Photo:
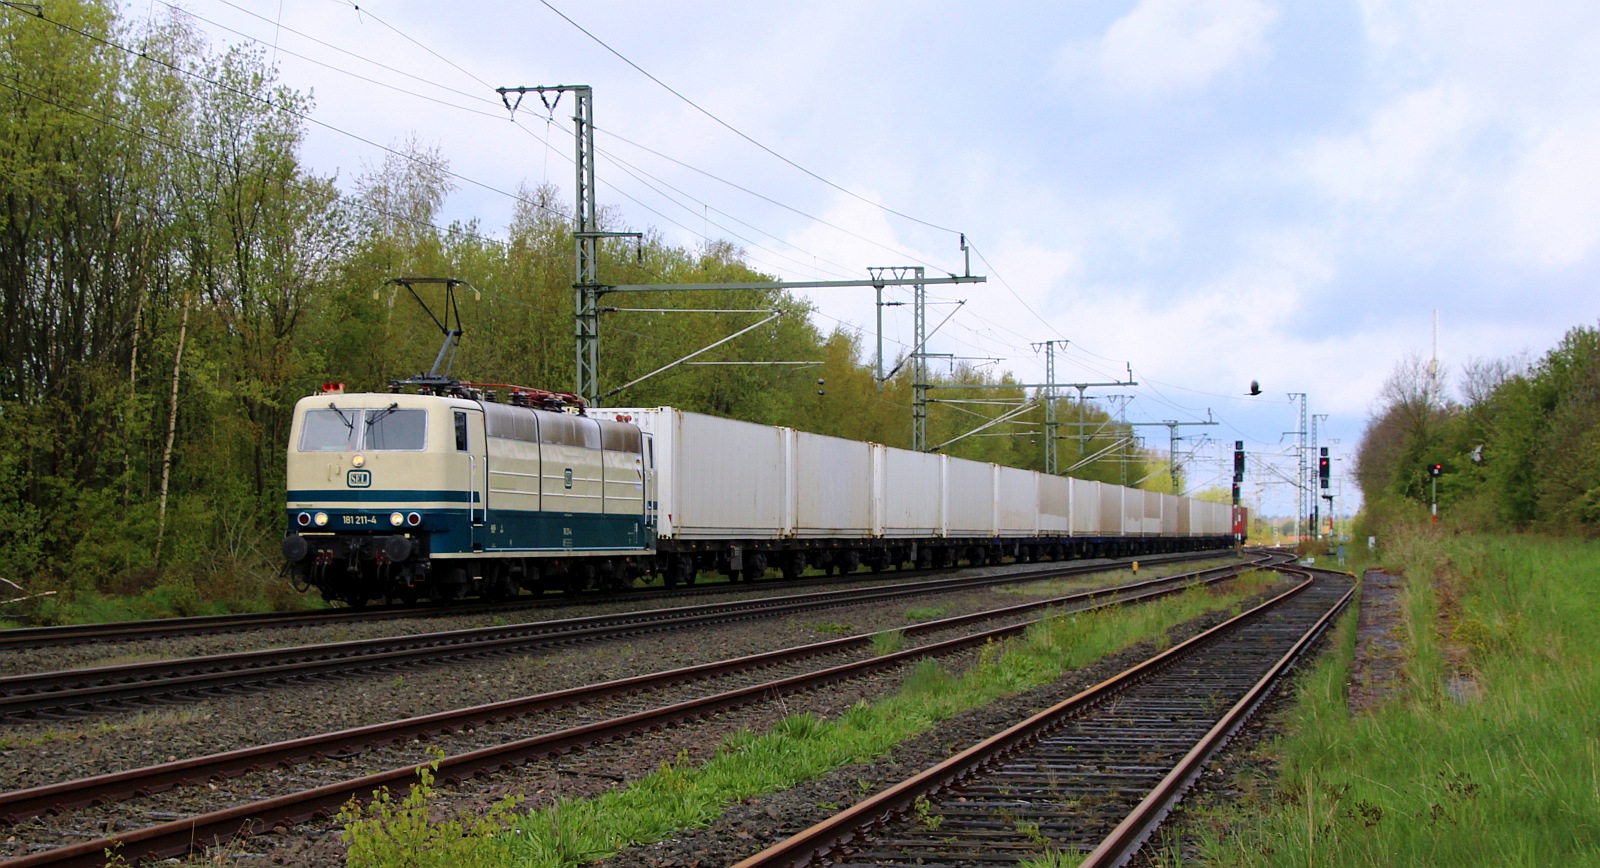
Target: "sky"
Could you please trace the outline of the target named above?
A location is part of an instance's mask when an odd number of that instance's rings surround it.
[[[1086,393],[1134,423],[1218,421],[1180,428],[1191,486],[1227,485],[1235,439],[1253,456],[1245,495],[1267,513],[1289,514],[1300,393],[1332,455],[1339,512],[1358,504],[1351,460],[1384,379],[1407,353],[1430,357],[1434,345],[1447,376],[1469,360],[1544,353],[1572,326],[1595,324],[1600,252],[1600,5],[1591,0],[1282,2],[1271,0],[1097,0],[989,3],[799,0],[784,3],[592,0],[439,4],[374,0],[184,0],[183,10],[219,45],[251,42],[278,66],[282,83],[315,97],[304,160],[348,189],[409,137],[438,148],[458,178],[444,214],[503,236],[519,186],[552,183],[573,198],[570,95],[549,112],[532,95],[511,115],[493,88],[577,83],[593,87],[598,201],[625,225],[694,249],[720,239],[739,245],[751,266],[786,280],[862,279],[870,266],[923,265],[930,275],[966,273],[961,233],[983,284],[929,287],[931,324],[955,312],[928,347],[1034,384],[1045,380],[1039,341],[1058,340],[1057,381],[1139,383]],[[871,290],[809,291],[819,327],[855,329],[875,345]],[[911,346],[910,306],[885,309],[887,355]],[[170,14],[164,1],[130,4],[133,16]],[[1139,427],[1149,446],[1166,450],[1167,428]]]

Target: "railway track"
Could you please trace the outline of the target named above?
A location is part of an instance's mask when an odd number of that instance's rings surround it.
[[[175,636],[192,636],[358,622],[484,614],[503,615],[567,606],[584,601],[632,601],[716,595],[759,588],[765,590],[812,588],[882,579],[887,574],[862,572],[835,576],[818,576],[791,581],[782,579],[766,580],[755,583],[720,581],[673,589],[641,588],[602,597],[572,596],[541,598],[530,597],[501,603],[399,604],[361,608],[336,608],[297,612],[267,612],[157,619],[142,621],[0,629],[0,650],[38,648],[86,643],[124,642]],[[1210,552],[1145,556],[1139,562],[1152,565],[1218,557],[1228,552]],[[957,572],[956,567],[928,571],[896,570],[892,574],[935,576]],[[1129,563],[1132,558],[1097,562],[1096,569],[1117,569]]]
[[[0,718],[59,717],[128,707],[153,700],[196,699],[226,691],[263,688],[292,681],[417,665],[433,665],[465,659],[749,619],[775,617],[822,609],[1093,573],[1104,567],[1082,565],[1011,574],[941,578],[886,586],[856,587],[798,595],[731,601],[666,609],[332,643],[4,677],[0,679]]]
[[[1213,755],[1323,631],[1350,598],[1352,583],[1345,575],[1283,569],[1303,576],[1305,581],[1274,599],[1024,721],[740,863],[738,868],[770,868],[774,866],[1013,865],[1025,859],[1060,858],[1088,852],[1084,865],[1123,865],[1152,833]]]
[[[127,860],[178,855],[197,844],[226,839],[247,828],[262,829],[332,813],[352,797],[366,798],[375,788],[401,786],[415,779],[421,750],[415,739],[448,746],[455,753],[438,761],[438,777],[457,780],[708,715],[894,669],[921,657],[955,654],[1019,633],[1046,611],[1071,611],[1145,600],[1181,591],[1195,584],[1218,582],[1253,565],[1241,565],[1079,593],[909,626],[899,632],[924,638],[927,644],[890,655],[872,656],[873,635],[857,636],[660,673],[79,780],[0,795],[0,820],[10,824],[13,839],[79,838],[75,843],[38,852],[12,852],[16,866],[100,864],[109,846]],[[85,841],[70,829],[99,828],[108,823],[136,826],[111,837]],[[203,797],[179,799],[180,808],[154,794],[205,783]],[[284,784],[262,784],[262,778],[325,782],[284,793]],[[177,818],[183,804],[222,805]],[[40,825],[45,814],[66,814],[64,824]],[[281,792],[266,798],[239,795],[275,788]],[[98,816],[85,820],[75,813],[95,805]],[[975,631],[972,626],[997,619],[1008,623]],[[254,778],[254,783],[228,784],[233,779]],[[353,765],[370,771],[352,774]]]

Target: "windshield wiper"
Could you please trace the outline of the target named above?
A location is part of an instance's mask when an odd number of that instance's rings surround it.
[[[334,402],[329,402],[329,408],[335,411],[344,423],[348,429],[353,429],[354,421],[344,415],[345,414],[336,406]]]
[[[370,428],[377,422],[398,409],[398,403],[396,402],[381,410],[377,411],[368,418],[365,425]]]

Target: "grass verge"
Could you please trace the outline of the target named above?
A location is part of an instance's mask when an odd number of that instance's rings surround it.
[[[870,760],[959,713],[1058,679],[1065,672],[1147,639],[1164,644],[1169,628],[1216,610],[1237,610],[1242,599],[1257,592],[1276,577],[1254,572],[1227,588],[1198,589],[1144,605],[1051,617],[1031,627],[1021,639],[984,648],[976,666],[960,676],[949,674],[936,661],[925,661],[911,668],[899,693],[874,703],[858,703],[838,719],[827,721],[805,714],[790,716],[768,733],[742,731],[727,738],[714,758],[696,767],[684,756],[634,784],[591,799],[562,801],[522,817],[495,838],[474,837],[467,854],[458,849],[459,830],[442,830],[451,861],[433,861],[421,845],[402,851],[380,846],[384,823],[356,825],[373,814],[346,814],[353,865],[507,864],[553,868],[579,865],[602,859],[627,846],[659,840],[679,830],[707,826],[731,804],[818,778],[837,768]],[[413,830],[417,810],[425,818],[428,800],[413,793],[414,811],[389,817],[387,824]]]
[[[1427,535],[1392,540],[1388,566],[1407,575],[1406,618],[1410,657],[1406,688],[1373,712],[1351,717],[1347,694],[1353,638],[1345,638],[1340,655],[1319,665],[1303,686],[1288,723],[1291,734],[1280,742],[1281,772],[1277,785],[1237,808],[1229,830],[1207,836],[1202,862],[1229,865],[1600,865],[1600,653],[1600,597],[1594,590],[1600,555],[1591,544],[1516,537],[1438,537]]]

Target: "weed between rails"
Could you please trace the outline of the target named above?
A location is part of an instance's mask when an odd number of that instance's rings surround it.
[[[511,829],[511,815],[523,799],[514,795],[495,803],[483,816],[435,823],[431,808],[436,801],[435,774],[445,752],[432,747],[433,761],[418,768],[418,780],[403,799],[396,800],[387,787],[375,793],[371,802],[364,805],[353,799],[340,810],[336,820],[344,826],[348,865],[357,868],[385,866],[437,866],[441,867],[505,865],[499,839]]]

